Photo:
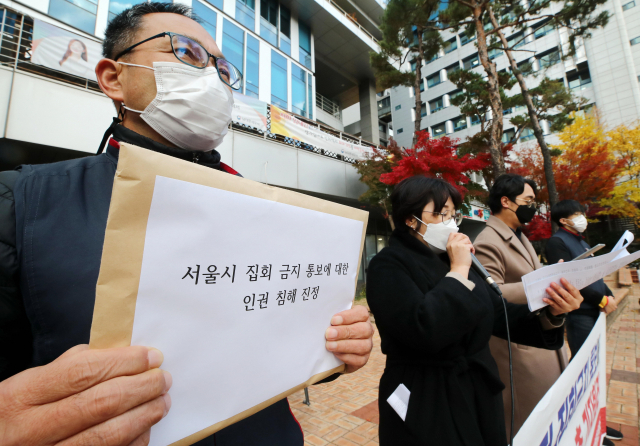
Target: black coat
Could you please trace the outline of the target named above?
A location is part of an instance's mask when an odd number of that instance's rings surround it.
[[[380,429],[379,434],[381,446],[400,445],[406,446],[429,445],[503,446],[507,444],[501,393],[504,387],[488,345],[491,334],[506,339],[505,317],[502,302],[473,270],[468,277],[475,285],[473,292],[457,279],[446,276],[450,268],[447,254],[437,255],[411,234],[396,231],[391,236],[390,246],[382,250],[370,263],[367,276],[367,298],[382,339],[382,350],[387,356],[387,364],[379,388]],[[512,342],[543,348],[558,349],[563,345],[563,328],[543,331],[539,317],[529,312],[527,306],[506,303]],[[386,401],[402,382],[411,392],[405,423]]]

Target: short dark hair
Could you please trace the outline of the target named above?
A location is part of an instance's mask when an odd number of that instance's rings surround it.
[[[450,197],[453,201],[455,209],[459,209],[462,203],[462,197],[459,191],[452,185],[442,179],[425,177],[420,175],[411,177],[404,180],[395,186],[391,195],[392,215],[396,230],[408,232],[409,228],[406,224],[406,220],[414,216],[421,215],[425,206],[430,202],[434,202],[434,212],[440,212]],[[418,222],[417,230],[420,230],[420,222]]]
[[[559,220],[563,218],[566,219],[572,215],[579,213],[584,213],[585,211],[584,207],[580,203],[575,200],[562,200],[551,207],[551,217],[552,221],[559,225],[561,225]]]
[[[141,28],[142,19],[145,15],[153,13],[171,13],[180,15],[197,21],[196,17],[193,13],[191,8],[182,4],[151,2],[145,2],[133,6],[123,11],[112,19],[109,23],[105,32],[105,37],[103,43],[103,57],[112,59],[119,53],[135,43],[133,40],[137,32]]]
[[[517,196],[523,193],[525,188],[525,184],[529,184],[532,188],[535,194],[537,194],[537,187],[534,181],[515,174],[503,174],[496,179],[490,190],[489,197],[489,207],[494,215],[499,214],[502,210],[501,198],[505,196],[514,202]]]

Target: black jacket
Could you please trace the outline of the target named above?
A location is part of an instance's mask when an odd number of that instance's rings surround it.
[[[475,446],[503,446],[507,444],[501,393],[504,387],[488,345],[491,335],[506,338],[505,316],[501,300],[472,269],[469,278],[475,285],[472,291],[458,279],[446,276],[450,269],[446,253],[438,256],[413,236],[396,230],[391,237],[390,245],[373,258],[368,269],[367,298],[381,335],[383,353],[387,354],[387,365],[381,380],[379,392],[380,426],[379,436],[381,446],[401,445],[410,446],[437,444]],[[563,343],[563,328],[543,330],[541,318],[529,312],[527,306],[506,303],[512,342],[550,349],[559,349]],[[405,423],[386,401],[402,382],[411,392]]]
[[[118,158],[118,142],[110,142],[106,153],[97,156],[44,165],[24,166],[18,171],[0,173],[0,381],[29,367],[48,364],[73,345],[89,342],[94,299],[113,181]],[[203,446],[303,446],[303,434],[284,399],[196,444]],[[219,152],[189,152],[164,146],[118,125],[113,132],[113,139],[190,161],[233,174],[238,173],[221,163]]]
[[[546,245],[546,257],[550,264],[558,263],[560,260],[569,261],[591,248],[584,240],[581,235],[576,235],[562,228],[560,228],[548,241]],[[601,279],[580,290],[580,292],[584,299],[579,309],[570,314],[588,314],[597,317],[600,310],[599,305],[605,295],[612,296],[612,292],[604,282],[605,281]]]

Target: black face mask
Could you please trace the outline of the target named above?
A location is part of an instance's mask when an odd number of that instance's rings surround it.
[[[521,224],[526,224],[530,222],[533,218],[537,211],[537,207],[531,207],[524,205],[519,205],[515,212],[516,216]]]

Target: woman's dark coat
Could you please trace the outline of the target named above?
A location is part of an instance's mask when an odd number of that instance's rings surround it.
[[[387,356],[387,364],[379,388],[380,429],[379,434],[381,446],[400,445],[404,446],[427,445],[503,446],[507,444],[501,393],[504,387],[488,345],[491,335],[506,338],[505,316],[501,300],[472,269],[468,277],[476,286],[471,292],[460,280],[446,276],[450,269],[447,254],[438,256],[413,235],[395,230],[390,240],[390,245],[371,260],[367,275],[367,298],[382,339],[382,350]],[[555,350],[563,345],[563,328],[543,330],[540,317],[530,313],[527,306],[506,303],[512,342]],[[401,383],[411,391],[405,422],[386,401]]]

